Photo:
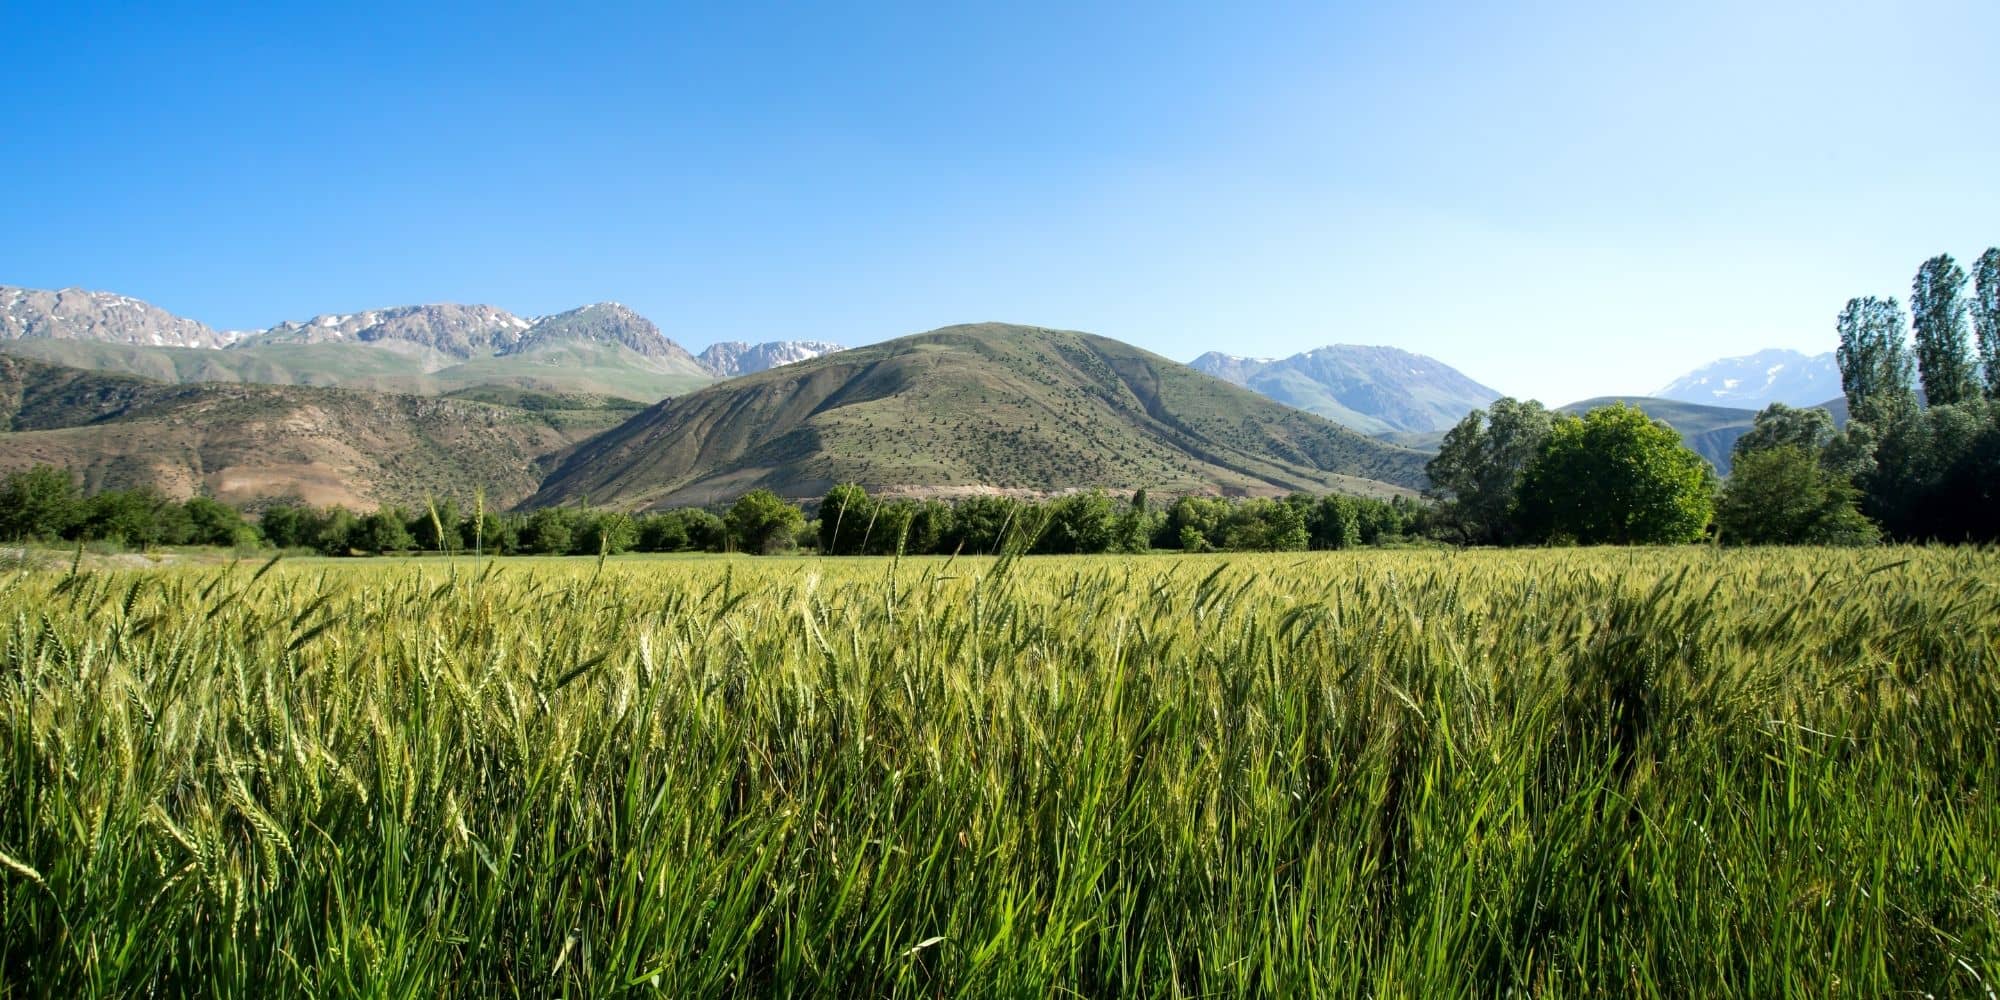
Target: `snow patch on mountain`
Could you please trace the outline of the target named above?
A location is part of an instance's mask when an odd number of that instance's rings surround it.
[[[1753,409],[1759,409],[1775,401],[1794,406],[1812,406],[1841,395],[1842,388],[1834,352],[1809,356],[1793,350],[1771,349],[1743,356],[1720,359],[1684,375],[1652,394],[1656,397],[1694,403]]]
[[[713,343],[696,357],[704,369],[720,379],[746,375],[844,350],[844,346],[835,343],[816,341],[779,341],[753,344],[737,341]]]

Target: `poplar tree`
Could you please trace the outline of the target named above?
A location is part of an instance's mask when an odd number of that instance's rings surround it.
[[[1979,394],[1975,370],[1969,349],[1964,292],[1967,276],[1950,256],[1941,254],[1922,263],[1913,281],[1911,309],[1913,316],[1917,368],[1928,406],[1952,405],[1976,398]]]
[[[1977,332],[1978,356],[1984,379],[1984,388],[1988,398],[2000,400],[2000,247],[1988,248],[1976,261],[1974,269],[1974,293],[1971,310],[1973,323]]]
[[[1850,299],[1837,318],[1839,345],[1836,355],[1845,395],[1853,418],[1871,423],[1915,408],[1910,389],[1911,363],[1903,338],[1904,322],[1900,303],[1893,297],[1881,298],[1871,296]]]

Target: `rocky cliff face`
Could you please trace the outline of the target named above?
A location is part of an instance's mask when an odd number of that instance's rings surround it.
[[[429,348],[454,357],[465,358],[497,354],[519,343],[531,324],[527,320],[496,307],[484,305],[433,304],[385,308],[350,314],[326,314],[301,322],[286,322],[239,341],[242,347],[282,343],[405,342]]]

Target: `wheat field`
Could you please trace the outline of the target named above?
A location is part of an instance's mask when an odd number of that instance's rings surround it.
[[[1679,550],[985,559],[442,560],[9,573],[0,591],[0,996],[711,996],[715,995],[994,996],[1994,996],[2000,964],[2000,553],[1979,549]]]

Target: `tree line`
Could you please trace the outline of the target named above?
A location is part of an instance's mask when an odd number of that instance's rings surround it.
[[[819,551],[834,555],[993,553],[1072,554],[1139,553],[1150,551],[1299,551],[1387,544],[1424,536],[1428,523],[1428,508],[1404,496],[1386,500],[1339,495],[1293,494],[1283,498],[1228,498],[1184,496],[1156,506],[1143,488],[1124,500],[1096,489],[1043,500],[988,496],[971,497],[954,502],[874,497],[857,484],[834,486],[819,503],[815,524]]]
[[[15,541],[105,542],[136,550],[173,546],[269,547],[338,556],[420,552],[479,552],[502,555],[593,555],[638,552],[739,552],[769,554],[811,551],[840,555],[1139,553],[1153,550],[1216,551],[1295,551],[1389,544],[1426,535],[1429,509],[1405,497],[1389,501],[1335,495],[1237,499],[1184,497],[1156,506],[1143,490],[1126,499],[1095,490],[1042,500],[980,495],[955,502],[875,497],[858,485],[835,486],[812,510],[759,489],[718,510],[688,507],[639,514],[576,505],[506,513],[439,500],[412,511],[389,504],[367,513],[291,502],[266,507],[256,519],[206,496],[178,502],[150,490],[107,490],[87,497],[64,469],[42,466],[8,475],[0,485],[0,538]]]

